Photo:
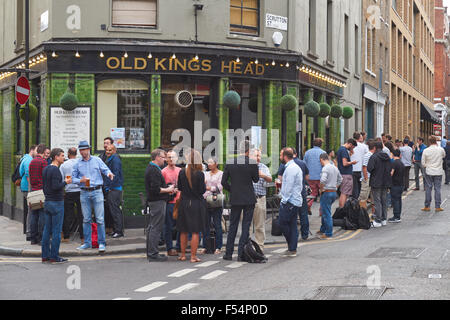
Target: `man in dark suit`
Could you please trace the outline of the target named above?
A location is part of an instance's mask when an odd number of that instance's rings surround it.
[[[234,160],[232,164],[226,164],[221,183],[224,188],[230,192],[230,202],[232,207],[230,217],[230,225],[227,238],[226,253],[223,260],[232,260],[234,245],[241,214],[243,210],[242,231],[239,242],[238,253],[238,261],[243,261],[243,248],[249,238],[249,231],[253,216],[256,200],[253,184],[259,182],[259,174],[257,162],[249,159],[250,143],[245,140],[241,146],[241,154]]]

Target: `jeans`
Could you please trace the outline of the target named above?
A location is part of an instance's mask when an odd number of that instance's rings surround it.
[[[92,221],[92,210],[94,210],[96,223],[97,223],[98,243],[100,245],[106,245],[105,238],[104,210],[104,195],[101,189],[90,192],[81,190],[80,199],[82,208],[83,218],[83,224],[84,240],[86,245],[92,246],[92,239],[91,237],[92,229],[91,225]]]
[[[422,172],[422,177],[424,185],[425,187],[425,172],[423,167],[422,166],[421,162],[416,162],[414,163],[415,179],[416,189],[419,189],[420,187],[419,172]]]
[[[176,225],[176,220],[173,219],[173,212],[175,204],[169,202],[166,206],[166,212],[164,230],[164,238],[167,250],[168,251],[174,249],[173,244],[173,237],[172,233],[174,228]],[[178,231],[177,233],[176,250],[180,250],[180,235]]]
[[[309,235],[309,222],[308,205],[307,201],[306,194],[303,194],[303,201],[302,206],[299,210],[300,225],[301,235],[302,239],[304,240],[308,239]]]
[[[244,245],[248,242],[249,238],[249,234],[251,222],[252,222],[255,205],[247,205],[245,206],[232,206],[231,210],[229,231],[227,237],[226,252],[226,256],[231,257],[234,251],[234,244],[240,219],[241,213],[243,211],[242,227],[241,232],[241,236],[239,241],[238,250],[238,256],[242,257]]]
[[[43,233],[42,238],[42,259],[55,259],[59,258],[59,252],[61,237],[62,226],[64,217],[64,201],[46,201],[44,205],[44,210],[45,224]],[[50,235],[52,239],[50,244]]]
[[[373,201],[375,208],[374,218],[377,223],[380,223],[387,220],[387,212],[388,208],[387,203],[387,193],[388,189],[386,188],[372,188],[372,193]]]
[[[44,213],[44,209],[40,209],[38,210],[32,210],[31,213],[30,225],[31,235],[31,241],[39,242],[42,238],[42,235],[44,227],[45,218]]]
[[[332,203],[336,200],[337,196],[337,192],[324,192],[321,197],[320,205],[322,210],[322,224],[320,230],[320,231],[328,237],[332,237],[333,235],[333,222],[331,210]]]
[[[83,238],[83,219],[80,198],[80,192],[66,192],[64,199],[64,215],[63,230],[63,234],[65,239],[70,239],[70,234],[74,225],[74,222],[76,222],[78,226],[78,231],[80,235],[80,238]]]
[[[161,235],[164,228],[164,224],[166,213],[166,201],[161,200],[159,201],[148,202],[149,210],[149,223],[147,228],[146,237],[146,245],[147,257],[159,255],[159,251],[158,246]]]
[[[434,187],[435,193],[435,208],[440,208],[441,204],[441,194],[442,176],[433,176],[425,175],[425,188],[426,192],[425,203],[425,207],[428,208],[430,207],[432,199],[432,191]]]
[[[124,233],[123,220],[123,215],[120,205],[121,207],[122,201],[122,191],[118,190],[110,190],[107,194],[106,202],[107,206],[108,207],[112,217],[113,223],[113,229],[114,233],[120,234],[123,235]]]
[[[402,200],[403,186],[394,186],[392,187],[391,188],[391,194],[392,198],[393,212],[394,218],[399,219],[401,218],[402,204]]]
[[[217,250],[221,250],[223,245],[223,241],[222,220],[222,215],[223,209],[221,208],[210,208],[207,210],[208,218],[207,226],[210,226],[212,221],[215,231],[215,249]],[[206,242],[209,235],[209,230],[205,230],[204,234],[203,235],[203,247],[206,247]]]
[[[361,188],[361,182],[362,172],[353,172],[353,195],[352,193],[353,198],[358,199],[359,199]]]
[[[287,242],[289,251],[297,251],[299,233],[297,227],[297,216],[300,209],[289,202],[285,204],[281,203],[280,206],[279,217],[279,221],[280,227],[285,238]]]

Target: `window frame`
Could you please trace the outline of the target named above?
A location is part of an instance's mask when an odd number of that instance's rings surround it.
[[[245,0],[240,0],[241,2],[241,6],[239,7],[230,4],[230,22],[229,26],[230,30],[230,34],[234,34],[251,36],[258,37],[261,35],[261,0],[256,0],[257,2],[257,7],[256,9],[248,7],[244,7],[244,3],[242,2]],[[231,22],[231,8],[239,8],[241,13],[241,24],[243,20],[243,13],[244,9],[256,11],[258,20],[257,23],[257,27],[255,28],[243,25],[239,25],[233,24]],[[236,31],[232,31],[231,28],[234,28],[232,27],[247,30],[255,30],[258,32],[254,33],[249,33]]]
[[[113,17],[113,2],[116,0],[110,0],[110,29],[113,29],[107,31],[114,31],[114,29],[118,30],[122,29],[125,30],[129,29],[148,30],[158,30],[159,24],[159,14],[160,0],[154,0],[156,4],[155,23],[155,25],[130,25],[114,24]]]

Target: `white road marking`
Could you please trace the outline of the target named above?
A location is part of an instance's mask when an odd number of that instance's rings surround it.
[[[146,293],[150,291],[165,285],[169,282],[165,282],[157,281],[159,282],[155,282],[148,285],[135,290],[135,292],[142,292]]]
[[[178,288],[174,289],[168,292],[174,294],[178,294],[184,291],[186,291],[198,286],[200,284],[196,283],[189,283],[187,284],[182,286]]]
[[[162,300],[166,298],[167,297],[154,297],[147,299],[148,300]]]
[[[112,300],[122,301],[131,300],[131,298],[116,298]]]
[[[219,261],[209,261],[196,265],[196,267],[208,267],[213,265],[219,263]]]
[[[269,254],[264,256],[267,258],[269,258],[273,256],[274,255]]]
[[[167,276],[169,277],[173,277],[178,278],[190,273],[197,270],[198,269],[185,269],[181,270],[177,272],[173,273]]]
[[[200,279],[205,280],[210,280],[218,277],[219,276],[224,274],[228,272],[227,271],[217,270],[215,271],[214,271],[201,277]]]
[[[246,264],[248,263],[246,262],[235,262],[231,264],[230,264],[224,267],[234,269],[241,267]]]
[[[277,250],[271,252],[273,253],[280,254],[285,252],[287,249],[285,248],[281,248],[283,249],[279,249]]]

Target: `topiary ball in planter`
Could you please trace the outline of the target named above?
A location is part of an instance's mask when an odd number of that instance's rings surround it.
[[[305,115],[309,117],[316,117],[319,115],[320,111],[320,105],[316,102],[312,100],[305,104],[304,109]]]
[[[326,103],[321,103],[320,106],[320,111],[319,116],[323,118],[325,118],[329,116],[331,111],[331,107]]]
[[[339,105],[333,105],[331,108],[330,115],[331,117],[336,118],[340,118],[342,115],[343,110],[341,106]]]
[[[235,91],[231,90],[227,92],[226,92],[223,98],[223,105],[228,108],[231,109],[237,109],[241,103],[241,98],[239,94]]]
[[[296,97],[288,94],[283,96],[280,101],[280,105],[283,111],[290,111],[295,109],[298,104],[298,101]]]
[[[353,117],[354,113],[354,112],[353,108],[346,106],[347,107],[343,107],[342,117],[345,119],[349,119]]]
[[[256,113],[257,113],[258,109],[258,98],[256,97],[251,97],[249,101],[248,107],[251,112]]]
[[[60,102],[60,107],[67,111],[73,111],[78,105],[78,100],[76,96],[72,93],[71,92],[67,92],[61,97]]]
[[[34,121],[37,119],[38,111],[36,106],[32,104],[29,104],[29,121]],[[19,117],[24,121],[26,121],[25,116],[25,106],[26,108],[25,104],[23,107],[22,105],[19,111]]]

